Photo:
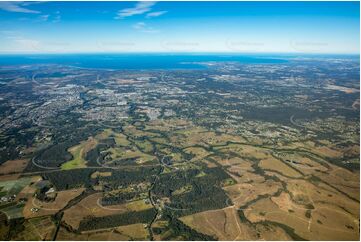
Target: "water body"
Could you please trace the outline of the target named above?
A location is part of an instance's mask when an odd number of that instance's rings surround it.
[[[41,64],[56,64],[67,65],[84,68],[121,69],[142,69],[146,70],[155,69],[199,69],[208,68],[204,65],[198,63],[200,62],[230,62],[228,61],[250,64],[284,63],[288,61],[287,58],[267,56],[249,55],[239,55],[201,54],[197,55],[193,54],[39,54],[35,55],[0,55],[0,65],[3,66],[18,65]]]

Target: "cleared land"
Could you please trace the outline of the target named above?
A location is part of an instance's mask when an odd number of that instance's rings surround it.
[[[15,160],[9,160],[0,165],[0,176],[4,175],[8,175],[14,173],[18,173],[23,171],[27,165],[29,161],[29,159],[19,159]]]
[[[31,194],[29,194],[27,203],[25,205],[23,213],[25,218],[40,217],[40,216],[51,215],[56,213],[67,205],[69,201],[78,196],[85,190],[84,188],[80,188],[78,189],[69,190],[61,191],[57,192],[57,194],[55,200],[51,202],[43,202],[34,197],[33,198]],[[37,208],[40,210],[36,212],[31,211],[32,207],[33,208]]]
[[[121,204],[120,205],[104,206],[101,205],[101,198],[103,197],[103,193],[95,193],[83,199],[78,203],[64,212],[63,221],[70,226],[75,229],[79,228],[80,221],[89,216],[100,217],[105,216],[122,213],[129,211],[139,211],[147,209],[153,207],[149,204],[147,204],[142,200]]]

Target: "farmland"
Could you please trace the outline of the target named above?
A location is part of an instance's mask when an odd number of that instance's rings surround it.
[[[359,61],[347,59],[326,59],[289,59],[285,62],[264,64],[229,62],[213,62],[198,70],[124,70],[86,69],[57,64],[0,68],[0,107],[2,116],[0,142],[0,239],[5,240],[302,240],[359,240],[360,189],[359,154],[359,98]]]

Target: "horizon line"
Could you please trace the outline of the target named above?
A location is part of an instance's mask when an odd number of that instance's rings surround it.
[[[75,52],[0,52],[0,55],[62,55],[85,54],[215,54],[238,55],[243,54],[247,55],[252,54],[250,55],[257,54],[268,54],[291,55],[349,55],[360,56],[360,52],[355,53],[345,52],[347,53],[335,52],[336,53],[328,52],[329,53],[323,52],[238,52],[216,51],[160,51],[135,51],[129,52],[125,51],[125,52],[120,51],[106,52],[101,52],[89,51],[79,52],[73,51]]]

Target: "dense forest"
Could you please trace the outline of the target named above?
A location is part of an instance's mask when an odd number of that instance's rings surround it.
[[[153,208],[151,209],[135,212],[129,212],[118,214],[101,217],[90,217],[82,220],[79,226],[79,231],[84,231],[100,229],[105,228],[114,227],[131,224],[140,223],[148,223],[152,220],[156,213],[156,212]]]

